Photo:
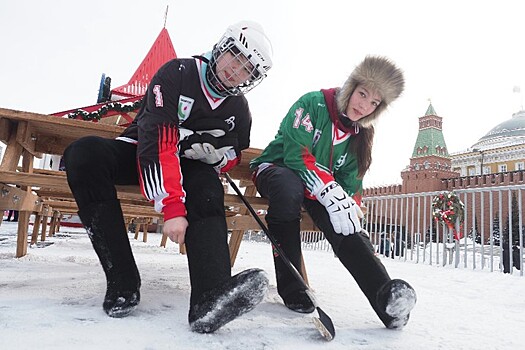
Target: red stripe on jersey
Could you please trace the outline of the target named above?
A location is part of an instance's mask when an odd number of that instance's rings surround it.
[[[327,171],[318,167],[316,164],[316,160],[315,155],[311,154],[307,147],[302,147],[302,156],[303,162],[306,168],[316,173],[316,174],[321,180],[325,184],[331,181],[334,181],[334,177]]]
[[[362,200],[362,194],[359,192],[356,193],[351,197],[356,201],[357,205],[361,206]]]
[[[184,203],[185,194],[182,187],[182,176],[179,159],[177,155],[177,149],[178,137],[177,128],[172,125],[166,125],[159,126],[158,149],[159,162],[161,167],[161,174],[166,195],[168,196],[162,200],[163,206],[162,210],[165,221],[178,216],[185,216],[186,214]]]

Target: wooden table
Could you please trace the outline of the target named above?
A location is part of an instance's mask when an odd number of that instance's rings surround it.
[[[0,140],[7,145],[5,154],[0,165],[0,210],[14,209],[20,211],[17,236],[17,257],[24,256],[27,252],[27,234],[30,214],[34,211],[38,211],[41,204],[37,195],[32,193],[30,184],[41,188],[49,180],[36,178],[33,167],[34,157],[41,158],[44,153],[49,154],[62,155],[66,147],[75,140],[88,135],[95,135],[110,138],[116,137],[125,129],[120,126],[97,123],[87,121],[68,119],[33,113],[0,108]],[[22,157],[22,170],[17,172],[20,159]],[[16,180],[12,175],[16,173]],[[18,185],[18,188],[11,185]]]

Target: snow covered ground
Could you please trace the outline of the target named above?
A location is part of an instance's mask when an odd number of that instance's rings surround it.
[[[167,248],[159,248],[160,234],[149,233],[147,244],[130,238],[142,279],[141,303],[132,317],[113,319],[106,316],[101,306],[105,288],[105,278],[88,238],[82,229],[63,228],[56,236],[47,240],[54,244],[44,247],[29,247],[27,256],[19,259],[14,258],[16,242],[16,223],[3,222],[0,229],[0,349],[244,349],[448,349],[522,349],[525,343],[523,328],[525,321],[525,278],[495,272],[432,266],[381,258],[392,277],[405,279],[411,283],[418,293],[418,303],[412,313],[410,323],[401,331],[391,331],[384,328],[353,280],[332,253],[323,251],[304,251],[310,283],[321,307],[332,319],[336,328],[336,338],[331,342],[323,341],[312,323],[311,316],[294,313],[284,307],[276,291],[270,247],[267,243],[242,242],[234,273],[250,267],[260,267],[268,271],[271,285],[269,293],[255,310],[228,324],[214,334],[206,335],[191,333],[187,323],[189,285],[186,257],[179,254],[177,246],[170,241]]]

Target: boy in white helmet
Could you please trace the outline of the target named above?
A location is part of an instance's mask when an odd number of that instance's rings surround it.
[[[272,47],[261,26],[252,22],[241,22],[230,26],[211,52],[191,58],[171,60],[159,69],[149,85],[140,110],[132,124],[115,140],[96,137],[86,137],[71,144],[64,153],[68,182],[79,208],[79,215],[88,233],[106,275],[107,289],[103,304],[104,311],[111,317],[126,317],[136,308],[140,300],[140,278],[130,246],[119,201],[116,194],[115,185],[140,184],[144,195],[155,203],[155,209],[164,214],[164,231],[172,241],[186,244],[191,286],[189,320],[192,331],[204,333],[212,332],[241,314],[252,310],[262,299],[269,283],[265,274],[261,269],[250,269],[232,277],[227,242],[227,230],[224,211],[224,192],[217,173],[227,171],[240,161],[241,150],[249,147],[251,116],[245,94],[263,80],[272,65]]]

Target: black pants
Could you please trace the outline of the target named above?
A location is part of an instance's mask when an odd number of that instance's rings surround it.
[[[187,220],[189,224],[185,238],[189,264],[192,289],[192,302],[196,301],[203,292],[210,289],[231,276],[231,272],[227,242],[227,232],[224,209],[224,190],[216,172],[212,166],[198,161],[181,159],[180,163],[183,176],[183,185],[186,195]],[[117,199],[116,185],[135,185],[139,184],[136,155],[136,146],[127,142],[91,136],[80,139],[69,146],[66,150],[64,156],[68,181],[80,211],[93,204]]]
[[[338,253],[342,240],[345,236],[335,233],[331,224],[329,216],[324,206],[317,201],[305,198],[304,193],[304,186],[300,178],[291,170],[285,167],[272,166],[264,170],[257,176],[256,183],[256,187],[261,195],[269,200],[268,212],[266,216],[266,220],[269,225],[284,223],[301,218],[301,207],[304,206],[312,218],[316,218],[315,224],[320,228],[333,247],[336,254]]]
[[[260,194],[269,200],[268,213],[266,217],[270,231],[272,226],[283,227],[282,223],[300,219],[301,204],[306,209],[316,225],[320,228],[331,245],[335,253],[343,264],[352,275],[372,305],[376,310],[376,294],[382,286],[391,280],[386,270],[379,259],[374,254],[373,247],[365,234],[358,233],[346,236],[335,232],[331,223],[329,215],[324,206],[316,200],[311,200],[304,197],[304,187],[300,178],[291,170],[284,167],[273,166],[264,170],[257,176],[256,185]],[[291,249],[293,255],[294,250],[300,249],[300,240],[293,239],[295,247]],[[291,236],[299,236],[301,232],[287,232]],[[281,239],[287,240],[287,238],[281,233]],[[283,249],[285,253],[289,252]]]

